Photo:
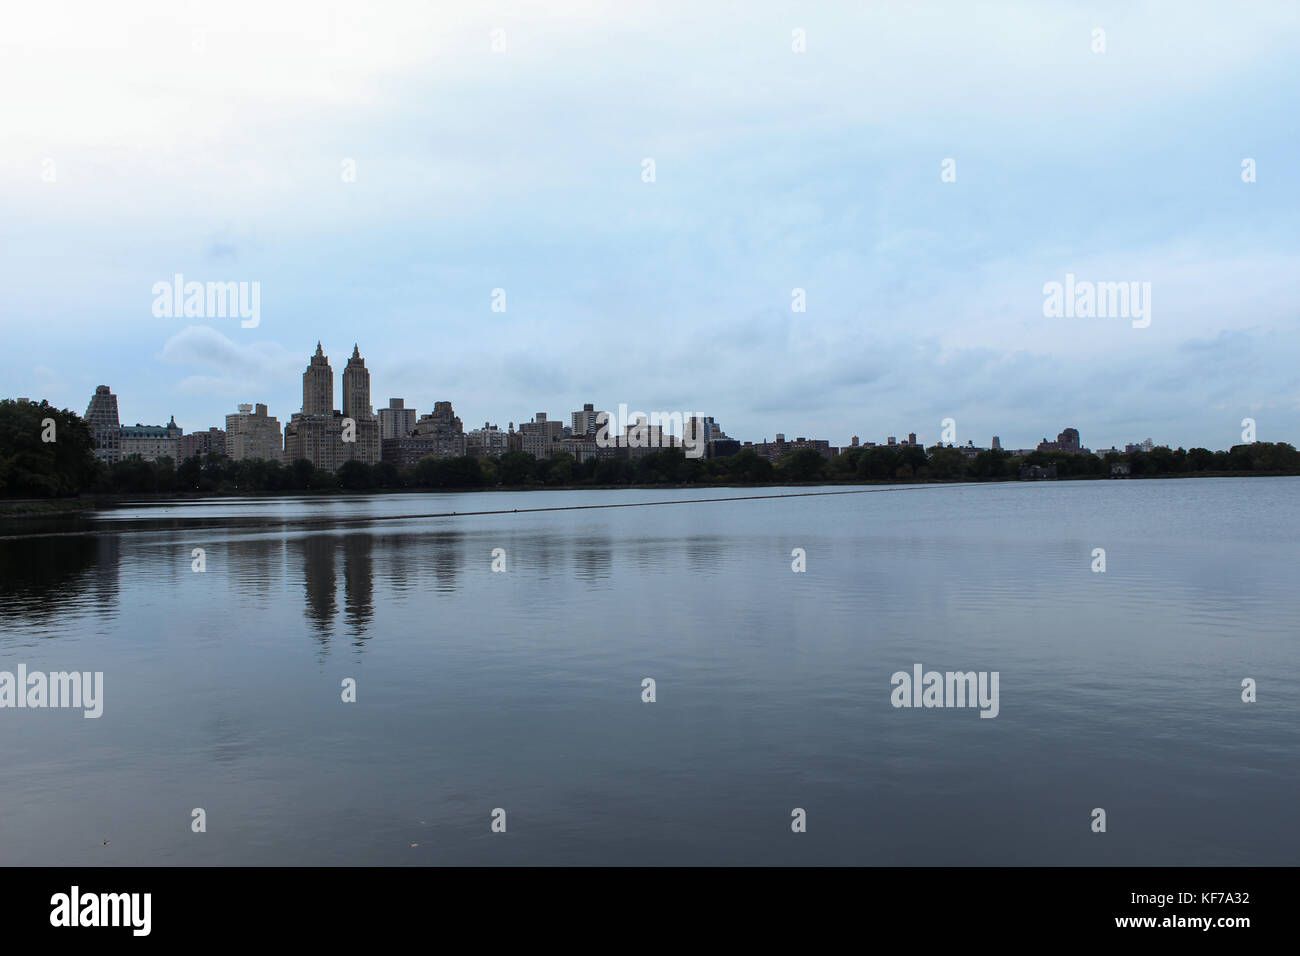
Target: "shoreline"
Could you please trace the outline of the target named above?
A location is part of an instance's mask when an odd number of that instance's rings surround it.
[[[862,480],[796,482],[633,484],[601,485],[517,485],[513,486],[432,488],[428,487],[378,488],[361,490],[331,489],[282,491],[232,492],[191,492],[150,495],[128,494],[95,494],[61,498],[0,500],[0,518],[37,518],[79,514],[114,508],[128,502],[192,502],[233,499],[259,499],[420,494],[450,494],[549,491],[583,491],[717,489],[737,489],[877,487],[899,487],[947,485],[1033,484],[1048,482],[1172,480],[1195,478],[1235,478],[1297,477],[1291,473],[1247,472],[1201,472],[1113,477],[1102,475],[1063,476],[1051,479],[1021,479],[1017,478],[941,480]]]

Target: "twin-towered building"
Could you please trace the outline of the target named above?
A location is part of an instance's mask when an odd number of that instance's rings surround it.
[[[345,369],[342,380],[342,411],[333,407],[333,373],[320,342],[303,375],[303,402],[301,411],[292,415],[284,430],[284,459],[289,462],[305,459],[318,468],[333,471],[350,459],[373,465],[380,460],[379,422],[370,402],[370,375],[356,345]]]

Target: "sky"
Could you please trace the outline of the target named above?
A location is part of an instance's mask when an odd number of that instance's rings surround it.
[[[355,343],[368,363],[376,409],[398,396],[423,413],[449,399],[467,427],[567,416],[582,406],[707,414],[739,440],[808,436],[841,445],[915,433],[929,445],[951,417],[957,442],[1027,448],[1071,425],[1093,449],[1134,442],[1230,448],[1253,418],[1259,440],[1300,443],[1300,188],[1300,3],[1288,2],[651,2],[122,2],[8,1],[0,40],[0,332],[0,396],[41,398],[83,414],[97,384],[116,392],[123,424],[177,422],[188,432],[221,424],[240,402],[266,402],[283,423],[301,407],[301,374],[320,340],[339,380]],[[258,283],[257,327],[228,316],[156,316],[154,287],[179,273],[188,281]],[[1045,316],[1046,284],[1132,281],[1149,290],[1149,325],[1122,316]]]

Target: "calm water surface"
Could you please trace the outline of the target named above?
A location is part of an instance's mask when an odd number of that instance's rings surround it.
[[[1300,533],[1300,478],[917,486],[868,494],[473,516],[463,512],[775,493],[781,490],[635,490],[232,500],[131,505],[83,519],[9,520],[0,533],[0,670],[104,672],[104,716],[93,721],[72,710],[0,709],[0,864],[1280,864],[1300,861],[1300,684],[1295,585]],[[1000,672],[1000,715],[986,720],[974,709],[894,709],[890,676],[919,662],[928,669]],[[1090,832],[1092,808],[1107,809],[1108,833]],[[1242,678],[1258,680],[1258,703],[1241,702]],[[793,807],[807,810],[807,833],[790,832]],[[190,832],[192,808],[206,809],[207,833]],[[507,810],[507,833],[489,832],[495,807]],[[1107,573],[1090,571],[1095,547],[1107,549]],[[791,572],[792,549],[806,549],[807,573]],[[657,702],[641,702],[642,678],[657,681]],[[358,702],[342,703],[340,683],[355,678]],[[206,550],[206,573],[191,571],[193,548]],[[492,549],[505,548],[507,571],[492,572]]]

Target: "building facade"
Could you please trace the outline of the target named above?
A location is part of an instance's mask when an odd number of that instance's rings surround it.
[[[597,417],[599,413],[594,408],[594,404],[586,403],[581,411],[574,411],[571,416],[571,436],[594,435],[598,429]]]
[[[485,422],[482,428],[474,429],[466,433],[466,454],[476,457],[498,457],[505,454],[509,451],[509,433],[501,429],[496,425]]]
[[[777,433],[775,442],[745,443],[743,448],[751,449],[761,457],[765,458],[774,464],[780,461],[786,454],[806,449],[816,450],[823,458],[829,460],[838,454],[839,448],[830,446],[828,440],[808,439],[804,437],[798,437],[792,441],[786,441],[784,433]],[[888,440],[891,445],[896,443],[892,437]],[[915,437],[913,434],[911,439],[914,444]]]
[[[400,469],[414,467],[423,457],[448,458],[464,457],[467,453],[467,441],[461,420],[455,415],[451,401],[435,402],[433,412],[418,419],[408,435],[384,439],[382,443],[382,460],[394,462]]]
[[[175,463],[179,461],[181,430],[176,424],[173,415],[168,424],[162,426],[137,424],[133,426],[122,426],[120,430],[120,453],[123,460],[136,456],[148,461],[155,461],[162,458],[171,458]]]
[[[226,455],[226,431],[213,426],[205,431],[182,435],[179,441],[179,456],[178,461],[183,461],[193,457],[203,458],[209,454]]]
[[[1081,445],[1079,432],[1072,427],[1068,427],[1058,434],[1056,442],[1048,442],[1045,437],[1035,450],[1042,451],[1058,451],[1076,454],[1087,451]]]
[[[380,427],[380,440],[402,437],[411,434],[416,424],[418,411],[414,408],[406,408],[402,398],[390,398],[388,407],[378,410],[378,416]]]
[[[233,460],[260,459],[279,462],[283,460],[284,446],[281,428],[278,418],[269,416],[267,406],[261,402],[254,405],[245,403],[238,406],[238,413],[226,415],[226,455]]]
[[[576,433],[570,436],[562,438],[560,442],[560,450],[571,455],[575,462],[580,464],[589,460],[594,460],[598,458],[598,449],[594,435],[585,433],[580,434]]]
[[[548,458],[561,450],[560,444],[563,437],[563,422],[548,420],[546,412],[538,412],[531,422],[521,423],[519,427],[521,450],[537,459]]]
[[[103,385],[97,387],[88,406],[85,419],[95,443],[94,454],[98,460],[110,464],[121,459],[121,437],[117,398],[111,391],[109,386]]]

